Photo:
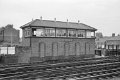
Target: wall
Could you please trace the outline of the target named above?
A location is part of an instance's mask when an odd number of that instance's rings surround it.
[[[18,63],[28,63],[30,60],[31,52],[31,48],[27,46],[16,46],[16,52],[15,50],[17,57],[18,55]]]
[[[79,39],[75,38],[77,39],[63,38],[31,38],[31,40],[32,44],[31,42],[32,50],[31,57],[38,58],[36,57],[40,58],[44,57],[51,58],[51,56],[55,56],[51,59],[53,59],[63,56],[61,57],[65,57],[67,58],[69,56],[85,56],[85,54],[88,55],[89,58],[91,54],[93,57],[94,53],[95,44],[94,41],[95,43],[94,39],[90,38],[92,39]]]
[[[4,30],[3,26],[1,29],[0,27],[0,41],[1,43],[4,39],[3,35],[4,35],[3,31],[4,33],[3,29]]]

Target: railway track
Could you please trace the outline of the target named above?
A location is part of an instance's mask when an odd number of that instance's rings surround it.
[[[24,78],[26,80],[30,80],[31,79],[32,80],[37,78],[41,78],[47,80],[51,80],[56,79],[54,80],[59,79],[63,79],[72,78],[70,77],[74,78],[77,77],[75,78],[79,78],[79,80],[84,80],[92,78],[96,78],[98,76],[99,73],[100,75],[99,76],[102,74],[104,74],[102,73],[107,74],[105,73],[103,73],[108,71],[110,73],[109,69],[110,70],[114,70],[115,71],[120,70],[120,68],[117,67],[120,65],[120,63],[118,62],[115,63],[113,64],[114,63],[109,63],[105,64],[107,63],[103,64],[99,64],[90,66],[91,65],[87,66],[81,66],[74,68],[76,67],[72,68],[69,67],[69,68],[58,69],[46,71],[41,72],[37,71],[33,73],[35,74],[32,73],[33,76],[34,74],[34,77]],[[98,70],[102,69],[101,70],[101,71]],[[44,73],[46,74],[41,74]],[[96,74],[97,76],[95,77]],[[94,77],[93,76],[94,74]]]
[[[102,79],[103,78],[105,78],[105,76],[110,77],[110,75],[118,76],[117,73],[119,73],[120,69],[119,67],[120,65],[119,59],[117,56],[116,58],[112,59],[114,58],[104,58],[103,60],[99,59],[88,60],[84,61],[78,61],[68,62],[53,64],[37,64],[33,65],[29,64],[25,65],[19,65],[7,67],[3,68],[5,69],[0,68],[0,80],[20,80],[18,79],[23,80],[35,80],[40,79],[47,80],[60,79],[64,79],[66,80],[71,78],[75,79],[80,80],[95,79],[96,80],[98,77]],[[111,71],[112,69],[112,73]]]

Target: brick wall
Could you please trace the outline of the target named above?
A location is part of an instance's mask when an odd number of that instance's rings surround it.
[[[91,38],[85,39],[86,38],[80,39],[76,38],[72,39],[74,38],[31,38],[32,53],[31,53],[30,57],[34,57],[35,60],[37,57],[39,60],[43,60],[38,58],[40,58],[43,57],[51,58],[49,57],[54,56],[53,58],[57,58],[56,57],[58,58],[58,56],[62,56],[66,57],[71,56],[85,56],[89,57],[90,55],[94,55],[95,43],[94,39],[93,38],[89,39]],[[23,41],[25,44],[28,43],[30,44],[28,39],[30,38],[24,38],[27,39]]]
[[[17,45],[16,50],[16,54],[18,57],[18,63],[28,63],[30,59],[31,53],[31,48],[27,46],[20,46],[18,47]]]

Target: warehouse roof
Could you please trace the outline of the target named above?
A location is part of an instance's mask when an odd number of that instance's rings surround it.
[[[67,28],[80,29],[93,30],[98,30],[94,28],[85,24],[81,23],[69,22],[56,21],[48,20],[44,20],[36,19],[20,27],[23,28],[30,26],[39,27],[41,26],[46,27],[52,27],[57,28],[55,27],[60,28]]]

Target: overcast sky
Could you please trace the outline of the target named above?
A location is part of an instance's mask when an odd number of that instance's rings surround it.
[[[19,27],[32,20],[32,18],[35,19],[40,18],[41,15],[43,18],[43,20],[54,20],[55,17],[58,21],[67,21],[68,18],[69,22],[78,22],[79,19],[81,23],[84,23],[97,29],[98,29],[98,31],[103,33],[104,36],[109,36],[113,33],[117,33],[116,34],[120,33],[120,0],[0,0],[0,27],[5,26],[8,24],[13,24],[15,28],[20,29]]]

